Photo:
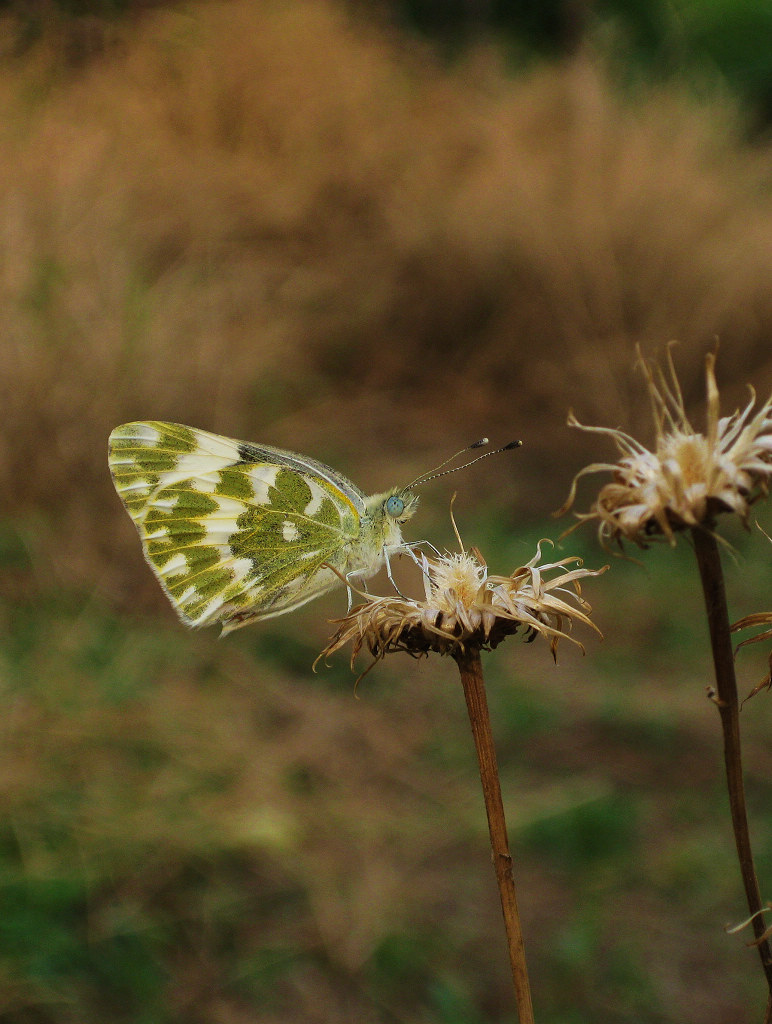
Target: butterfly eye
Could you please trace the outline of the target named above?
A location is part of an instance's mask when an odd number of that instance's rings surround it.
[[[397,495],[392,495],[386,502],[385,507],[388,514],[394,518],[399,518],[404,511],[405,503],[403,499]]]

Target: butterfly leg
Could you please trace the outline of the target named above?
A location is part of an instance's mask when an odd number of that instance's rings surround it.
[[[421,540],[409,543],[404,545],[404,548],[417,565],[422,566],[421,560],[417,559],[412,549],[416,547],[425,546],[429,547],[435,556],[438,558],[442,557],[440,552],[432,543],[427,540]]]
[[[430,548],[432,553],[438,558],[442,557],[439,551],[432,543],[427,540],[421,540],[416,542],[412,542],[400,546],[399,551],[404,550],[419,568],[424,578],[426,586],[431,581],[427,569],[427,562],[426,557],[422,554],[420,560],[416,555],[413,548],[423,546]]]
[[[424,540],[415,542],[403,543],[390,547],[384,546],[382,550],[383,560],[386,571],[387,577],[398,596],[407,600],[397,585],[393,575],[390,555],[406,553],[418,567],[428,581],[427,565],[425,557],[417,558],[413,548],[427,545],[438,558],[442,556],[438,550],[431,542]],[[353,603],[353,593],[356,588],[359,593],[370,594],[366,580],[356,570],[346,574],[345,581],[347,588],[347,614],[351,610]],[[359,577],[359,586],[355,588],[351,582],[354,577]]]
[[[353,600],[353,588],[350,582],[352,578],[359,575],[358,571],[352,571],[346,574],[345,579],[347,590],[347,613],[351,611]],[[370,593],[368,588],[366,579],[360,575],[359,578],[359,584],[358,591],[367,595]]]
[[[414,552],[413,548],[421,546],[428,546],[436,556],[438,558],[442,557],[439,551],[431,542],[425,540],[421,540],[416,542],[408,542],[397,545],[391,548],[384,547],[383,552],[384,561],[388,578],[398,595],[405,598],[397,586],[391,571],[390,554],[407,553],[428,580],[425,558],[419,559]]]
[[[406,600],[393,578],[390,559],[390,552],[388,547],[384,546],[383,551],[384,564],[386,569],[387,576],[397,594],[402,598]],[[401,544],[391,548],[391,553],[401,553],[404,551],[408,551],[413,559],[417,562],[417,560],[407,545]]]

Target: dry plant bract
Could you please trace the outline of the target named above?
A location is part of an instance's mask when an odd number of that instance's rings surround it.
[[[688,418],[669,346],[667,353],[667,373],[656,363],[639,358],[650,397],[656,433],[654,446],[651,450],[620,429],[584,426],[571,413],[569,426],[611,437],[622,457],[615,463],[594,463],[581,470],[575,477],[568,500],[558,515],[573,506],[579,479],[589,473],[609,471],[614,478],[602,487],[589,512],[577,514],[580,521],[597,520],[600,543],[631,541],[643,547],[652,539],[664,539],[674,544],[676,532],[702,525],[711,528],[717,513],[735,512],[746,526],[750,507],[761,496],[767,494],[772,473],[772,397],[755,410],[755,391],[744,409],[721,418],[713,353],[706,355],[707,420],[704,434],[694,429]]]
[[[757,635],[743,640],[738,645],[738,649],[746,645],[764,642],[772,639],[772,612],[763,612],[748,615],[734,623],[731,628],[733,632],[763,625],[767,625],[771,628],[766,629]],[[772,689],[772,650],[769,656],[770,671],[753,689],[745,699],[754,696],[763,689]]]
[[[581,596],[580,579],[600,575],[607,567],[597,570],[583,569],[580,558],[572,557],[542,564],[542,541],[532,559],[508,576],[490,574],[479,550],[465,551],[459,537],[460,552],[417,560],[423,572],[425,592],[423,601],[399,594],[378,597],[365,594],[363,602],[341,620],[320,659],[351,643],[352,664],[363,648],[374,658],[370,667],[391,652],[403,651],[417,658],[432,652],[451,655],[458,665],[476,750],[489,828],[491,847],[503,914],[520,1024],[532,1024],[534,1017],[506,825],[480,654],[481,650],[491,650],[509,635],[518,634],[527,642],[541,636],[548,642],[553,658],[561,638],[583,646],[570,634],[575,621],[599,631],[590,618],[591,609]]]
[[[737,646],[737,650],[745,646],[772,640],[772,611],[749,614],[731,625],[732,632],[736,632],[765,625],[769,627],[756,635],[740,642]],[[769,663],[770,671],[751,691],[745,699],[752,697],[764,689],[772,689],[772,649],[769,656]],[[759,526],[767,538],[772,541],[771,537]]]

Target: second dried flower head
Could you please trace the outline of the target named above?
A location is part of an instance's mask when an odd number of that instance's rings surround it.
[[[689,421],[669,347],[667,355],[667,374],[658,364],[640,359],[651,401],[656,435],[651,450],[620,429],[582,426],[572,414],[568,425],[611,437],[621,456],[616,463],[595,463],[583,468],[575,477],[568,500],[559,514],[573,507],[579,478],[589,473],[609,471],[614,478],[602,487],[589,512],[576,514],[580,521],[597,520],[599,538],[604,545],[628,540],[644,547],[651,539],[664,539],[673,544],[678,531],[699,526],[711,528],[717,513],[735,512],[747,526],[749,509],[757,498],[768,493],[772,470],[772,396],[757,409],[754,390],[745,408],[721,418],[715,371],[715,354],[706,356],[707,414],[705,432],[696,431]]]

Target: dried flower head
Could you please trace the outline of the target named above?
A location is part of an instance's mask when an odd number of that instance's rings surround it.
[[[578,515],[578,520],[598,520],[601,544],[627,539],[643,546],[652,539],[665,539],[673,545],[677,531],[701,525],[710,528],[718,512],[735,512],[747,526],[748,509],[759,496],[767,494],[772,473],[772,396],[754,414],[755,391],[744,409],[726,417],[719,417],[719,394],[715,376],[715,355],[706,356],[707,420],[705,433],[696,432],[688,420],[669,346],[667,354],[667,374],[655,363],[639,358],[639,364],[645,374],[657,434],[653,451],[619,429],[582,426],[571,413],[568,425],[612,437],[621,456],[617,463],[595,463],[582,469],[575,477],[567,503],[556,514],[565,513],[574,503],[578,479],[591,472],[609,471],[614,479],[602,487],[590,511]]]
[[[548,641],[554,658],[559,639],[564,638],[584,647],[570,633],[574,621],[580,621],[600,633],[589,617],[590,607],[581,596],[579,579],[599,575],[608,567],[593,571],[582,568],[579,557],[569,557],[553,563],[541,564],[541,541],[533,558],[509,576],[490,575],[480,552],[462,552],[434,558],[421,557],[425,588],[425,601],[415,600],[397,594],[381,598],[363,594],[364,602],[339,621],[338,629],[320,656],[325,657],[352,642],[352,664],[364,646],[373,657],[373,664],[390,652],[403,650],[417,658],[432,651],[457,657],[472,649],[493,649],[508,635],[520,633],[527,642],[541,635]]]

